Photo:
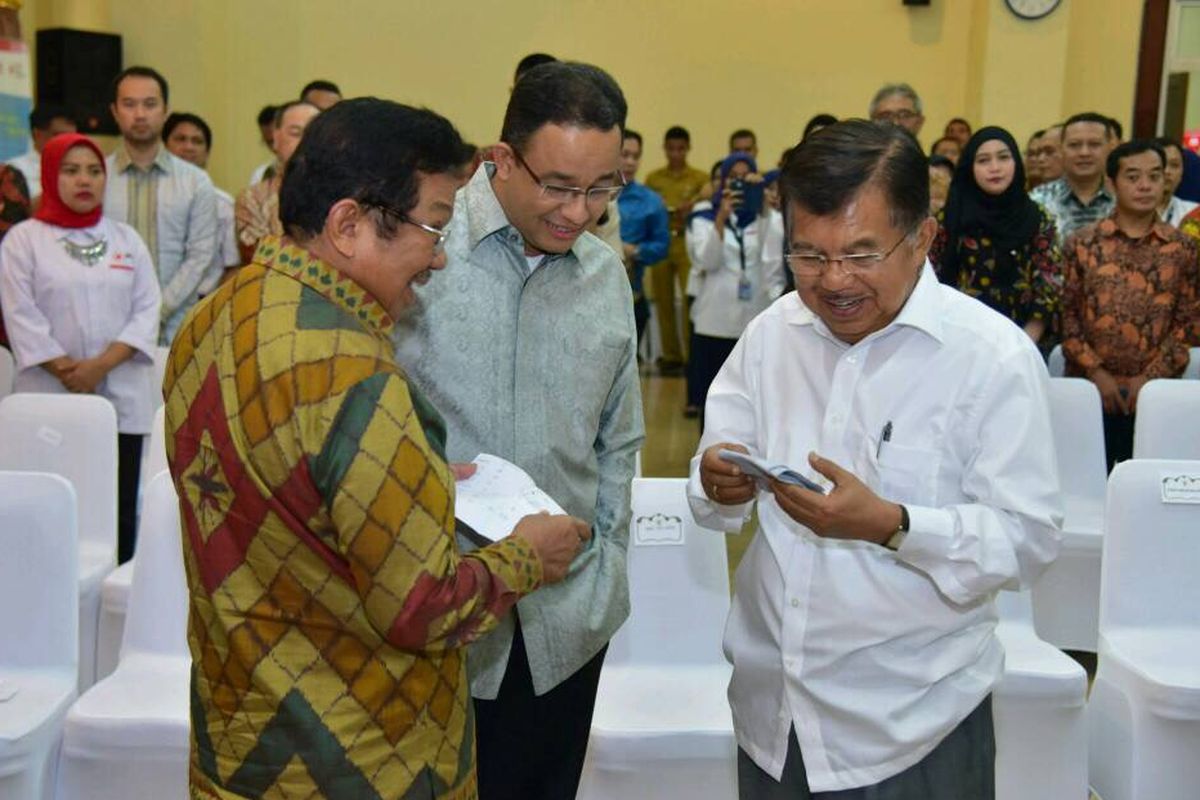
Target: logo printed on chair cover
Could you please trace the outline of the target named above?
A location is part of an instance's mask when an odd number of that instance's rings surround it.
[[[656,513],[651,515],[639,516],[636,520],[634,536],[634,544],[641,546],[679,546],[684,544],[684,534],[683,521],[679,516]]]
[[[1162,502],[1166,504],[1200,504],[1200,474],[1163,473],[1161,479]]]

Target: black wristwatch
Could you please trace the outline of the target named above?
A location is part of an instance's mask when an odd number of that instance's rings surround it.
[[[885,542],[884,546],[892,551],[896,551],[900,548],[910,529],[910,520],[908,512],[905,506],[900,503],[901,516],[901,520],[897,528],[890,538]]]

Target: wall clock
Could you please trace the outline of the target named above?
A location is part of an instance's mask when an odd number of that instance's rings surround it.
[[[1020,18],[1027,20],[1035,20],[1045,17],[1055,10],[1061,4],[1062,0],[1005,0],[1006,7],[1014,14]]]

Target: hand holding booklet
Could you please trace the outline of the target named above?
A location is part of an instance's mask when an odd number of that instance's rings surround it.
[[[798,485],[820,494],[826,494],[826,489],[793,469],[783,465],[772,465],[766,460],[733,450],[723,449],[718,452],[718,457],[739,467],[743,473],[755,480],[761,490],[769,490],[769,483],[773,479],[785,484]]]
[[[507,537],[524,516],[545,512],[556,515],[566,513],[551,497],[542,490],[526,472],[516,465],[500,457],[481,453],[473,462],[477,468],[473,476],[456,482],[455,515],[459,523],[458,529],[476,544],[483,546]]]

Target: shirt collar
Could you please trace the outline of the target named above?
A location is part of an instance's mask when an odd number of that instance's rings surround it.
[[[172,166],[172,156],[161,143],[157,149],[154,160],[151,162],[150,169],[156,168],[165,173],[170,173]],[[136,168],[129,155],[127,148],[122,143],[115,152],[115,172],[122,173],[132,168]]]
[[[898,327],[910,327],[922,331],[939,342],[943,342],[943,327],[941,319],[941,304],[940,285],[930,262],[926,259],[916,285],[898,314],[885,328],[871,334],[862,341],[868,341],[887,335]],[[834,335],[820,318],[800,300],[797,293],[796,300],[784,313],[789,324],[801,326],[810,325],[824,337],[848,347],[851,346]]]
[[[1116,221],[1115,211],[1098,224],[1098,231],[1105,236],[1112,236],[1119,235],[1132,241],[1138,241],[1146,237],[1131,237],[1120,228]],[[1146,236],[1153,235],[1162,242],[1166,242],[1172,239],[1175,228],[1162,220],[1156,215],[1155,220]]]
[[[1072,198],[1079,202],[1078,198],[1064,176],[1057,180],[1059,197],[1064,200]],[[1099,189],[1091,202],[1093,204],[1099,199],[1113,200],[1114,199],[1108,189],[1105,181],[1101,180]]]
[[[520,233],[509,221],[492,185],[491,179],[495,172],[495,163],[484,162],[462,190],[464,194],[469,246],[472,251],[486,238],[498,232],[508,230],[524,256],[523,238]],[[585,234],[581,234],[575,241],[568,252],[579,258],[577,247]],[[565,254],[546,254],[545,263],[552,259],[560,258]]]
[[[296,244],[286,243],[278,236],[267,236],[262,239],[252,261],[290,277],[319,293],[350,316],[357,318],[374,331],[385,336],[389,334],[394,323],[384,308],[361,286],[345,275]]]

